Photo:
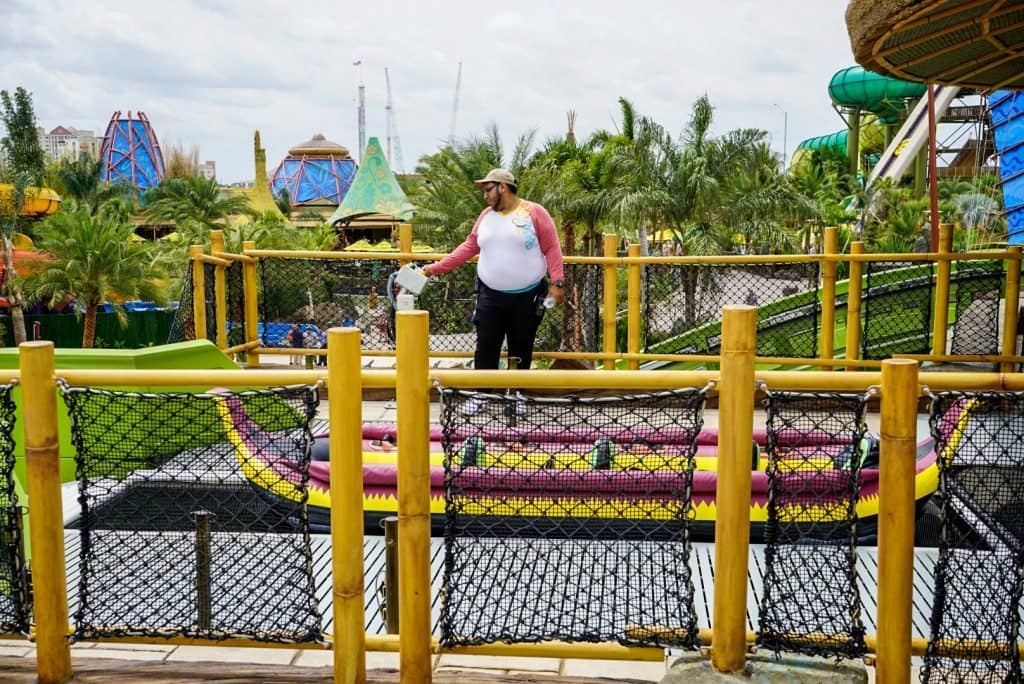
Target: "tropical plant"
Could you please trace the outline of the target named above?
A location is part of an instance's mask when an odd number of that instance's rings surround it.
[[[484,205],[481,193],[473,183],[493,168],[502,167],[511,171],[519,182],[519,194],[530,198],[534,190],[539,188],[540,182],[532,177],[528,165],[536,133],[530,131],[517,138],[511,156],[506,158],[503,143],[497,127],[492,125],[483,137],[473,137],[442,148],[439,152],[421,158],[416,171],[426,178],[411,199],[417,210],[417,224],[429,233],[420,237],[436,248],[443,250],[449,249],[460,243],[470,231]]]
[[[0,231],[3,237],[3,254],[5,273],[0,289],[7,298],[10,307],[15,344],[19,344],[27,339],[25,328],[20,283],[20,279],[13,269],[13,237],[19,230],[19,211],[26,198],[27,187],[38,185],[43,175],[45,166],[45,155],[39,141],[37,126],[31,95],[22,87],[17,87],[13,97],[5,90],[0,91],[0,116],[8,134],[0,140],[0,144],[7,168],[5,175],[13,185],[9,202],[0,207]]]
[[[24,278],[26,296],[31,301],[59,302],[74,299],[84,310],[83,348],[91,348],[95,342],[96,321],[100,305],[106,302],[114,303],[120,322],[127,322],[121,301],[143,299],[164,303],[164,290],[159,281],[165,274],[158,266],[150,243],[135,236],[133,223],[120,213],[101,210],[94,217],[85,206],[72,202],[61,211],[43,221],[36,247],[47,256],[43,268]]]
[[[168,178],[145,193],[146,214],[149,220],[158,223],[175,223],[179,230],[197,229],[205,244],[210,229],[223,225],[229,216],[250,214],[249,198],[241,195],[224,195],[215,180],[198,177],[183,178]]]
[[[81,151],[77,157],[63,159],[58,163],[56,171],[60,186],[66,198],[74,199],[88,208],[91,214],[96,214],[103,204],[114,199],[119,199],[130,204],[134,204],[135,190],[130,184],[120,183],[106,184],[101,182],[102,161],[85,151]]]

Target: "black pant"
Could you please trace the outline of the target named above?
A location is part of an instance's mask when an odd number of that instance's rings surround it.
[[[507,340],[508,357],[518,359],[517,368],[528,369],[532,363],[533,347],[538,326],[543,317],[542,302],[547,293],[547,281],[543,280],[532,290],[521,293],[507,293],[491,289],[478,280],[477,302],[474,317],[477,333],[477,341],[474,360],[475,369],[498,369],[502,343]]]

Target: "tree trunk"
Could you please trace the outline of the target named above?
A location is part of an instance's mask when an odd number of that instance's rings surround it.
[[[21,298],[16,283],[16,275],[13,267],[14,261],[14,249],[11,237],[4,235],[4,270],[2,284],[2,292],[6,297],[10,308],[15,346],[19,345],[27,340],[23,309],[21,309]]]
[[[94,347],[97,317],[98,313],[98,303],[89,302],[86,306],[83,335],[82,348],[90,349]]]

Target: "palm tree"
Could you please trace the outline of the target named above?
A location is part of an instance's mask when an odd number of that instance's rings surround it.
[[[3,256],[5,271],[0,288],[7,297],[10,306],[15,345],[26,340],[21,288],[18,277],[13,268],[13,237],[19,230],[20,220],[20,210],[30,186],[38,185],[45,169],[45,156],[39,141],[31,95],[21,86],[15,90],[13,101],[7,90],[0,90],[0,118],[8,134],[0,141],[0,148],[4,153],[6,167],[5,172],[13,187],[7,206],[0,206],[0,232],[3,238]]]
[[[159,223],[175,223],[179,229],[191,225],[199,228],[202,233],[223,224],[229,216],[250,213],[248,198],[240,195],[224,197],[215,179],[207,179],[200,177],[166,179],[145,194],[146,213],[149,220]]]
[[[83,150],[75,159],[63,159],[57,166],[57,175],[65,196],[87,206],[91,214],[95,214],[104,203],[117,198],[130,202],[134,200],[134,189],[131,185],[122,183],[106,184],[101,182],[102,162]]]
[[[102,303],[138,299],[164,301],[163,290],[157,282],[164,274],[157,264],[149,243],[135,236],[133,223],[120,213],[101,210],[93,217],[85,206],[70,202],[63,210],[43,221],[36,247],[49,257],[42,269],[24,278],[26,296],[31,301],[59,301],[74,299],[84,308],[85,318],[82,347],[93,348],[98,310]],[[125,321],[124,310],[118,305],[114,305],[120,320]]]
[[[492,125],[482,137],[472,137],[445,147],[435,154],[422,157],[416,171],[424,176],[424,182],[410,199],[417,208],[417,223],[431,231],[425,239],[438,249],[444,250],[456,246],[468,234],[484,205],[480,191],[473,182],[497,166],[510,170],[518,179],[520,194],[531,198],[533,191],[542,191],[542,185],[532,172],[529,166],[535,134],[532,130],[518,137],[510,157],[505,156],[502,139],[496,126]]]

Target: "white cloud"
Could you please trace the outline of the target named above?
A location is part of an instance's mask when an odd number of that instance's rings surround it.
[[[460,136],[479,134],[496,122],[507,144],[531,127],[538,130],[538,142],[564,132],[566,111],[575,109],[579,136],[616,125],[620,95],[676,133],[686,124],[693,101],[706,91],[715,107],[717,133],[736,127],[765,128],[781,153],[785,111],[789,153],[801,139],[840,129],[825,88],[834,71],[853,63],[844,21],[845,0],[802,0],[636,1],[629,3],[525,0],[517,3],[429,2],[398,0],[356,4],[323,1],[235,0],[124,3],[107,0],[0,0],[0,89],[22,85],[32,91],[40,125],[49,128],[63,124],[102,132],[114,110],[145,111],[163,144],[198,145],[202,158],[216,160],[220,181],[252,179],[252,131],[260,129],[271,169],[291,146],[319,132],[355,150],[357,143],[357,87],[360,76],[366,84],[367,136],[386,137],[384,67],[389,67],[404,164],[407,170],[448,136],[458,61],[463,63],[456,132]]]

